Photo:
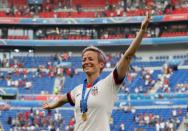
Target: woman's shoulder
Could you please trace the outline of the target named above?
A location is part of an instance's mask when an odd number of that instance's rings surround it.
[[[78,85],[73,88],[75,90],[77,90],[82,89],[83,85],[82,83]]]

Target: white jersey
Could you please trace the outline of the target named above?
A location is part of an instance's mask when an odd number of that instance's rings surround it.
[[[83,84],[80,85],[74,88],[70,93],[70,99],[75,102],[75,108],[74,113],[76,121],[75,130],[76,131],[110,131],[109,122],[114,104],[117,98],[117,93],[120,85],[116,80],[117,78],[112,74],[115,74],[113,72],[117,72],[115,69],[114,71],[111,73],[105,78],[99,81],[92,87],[91,88],[88,99],[87,104],[88,109],[87,114],[87,120],[85,121],[82,120],[82,115],[80,107],[80,101],[82,97],[82,92]],[[90,88],[88,89],[87,87],[86,92],[87,94],[88,92],[88,90],[90,90]],[[120,84],[122,81],[121,79],[121,81]]]

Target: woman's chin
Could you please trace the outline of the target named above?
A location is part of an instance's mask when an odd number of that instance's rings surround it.
[[[91,75],[92,73],[92,72],[88,70],[84,70],[84,71],[87,75]]]

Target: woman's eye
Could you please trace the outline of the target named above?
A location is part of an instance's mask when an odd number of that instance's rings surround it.
[[[94,59],[90,58],[88,59],[91,61]]]

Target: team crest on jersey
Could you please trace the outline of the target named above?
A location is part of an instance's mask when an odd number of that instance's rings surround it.
[[[99,95],[98,94],[98,88],[97,87],[93,87],[91,93],[93,96]]]

